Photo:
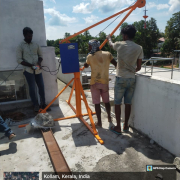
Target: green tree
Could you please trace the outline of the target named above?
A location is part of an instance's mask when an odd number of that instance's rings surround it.
[[[161,50],[164,55],[169,55],[174,52],[173,51],[173,50],[177,50],[180,49],[180,11],[178,12],[173,14],[173,17],[171,18],[170,19],[167,23],[167,25],[165,29],[165,43],[163,45]]]
[[[158,48],[157,47],[158,40],[161,36],[159,32],[159,30],[157,26],[156,21],[154,18],[151,18],[150,20],[146,22],[146,29],[144,29],[144,25],[145,21],[143,20],[142,20],[138,22],[134,22],[133,26],[134,25],[137,31],[136,35],[134,39],[135,42],[143,47],[144,55],[146,58],[150,58],[152,56],[153,50],[154,49]]]
[[[47,46],[53,46],[54,44],[54,40],[47,40]]]
[[[66,32],[64,36],[64,38],[66,38],[70,36],[70,33]]]
[[[86,39],[92,38],[91,37],[90,32],[89,31],[85,31],[83,34]]]

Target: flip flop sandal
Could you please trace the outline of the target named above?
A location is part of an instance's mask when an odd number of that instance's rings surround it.
[[[123,132],[129,132],[129,125],[127,129],[125,129],[123,128]],[[124,123],[120,123],[123,125],[121,126],[124,127]]]
[[[17,136],[13,133],[12,133],[9,138],[10,141],[12,139]]]
[[[111,126],[110,128],[109,126],[109,130],[118,135],[122,135],[122,133],[120,132],[118,132],[114,130],[115,126]]]

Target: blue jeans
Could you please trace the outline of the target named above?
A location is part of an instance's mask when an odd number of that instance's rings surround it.
[[[120,105],[122,103],[122,99],[124,96],[124,104],[131,104],[132,99],[134,92],[136,82],[135,79],[131,78],[126,78],[116,77],[114,91],[114,102],[116,105]]]
[[[45,104],[45,97],[44,84],[43,80],[42,73],[38,74],[32,74],[26,71],[24,71],[24,74],[26,78],[29,88],[29,95],[30,93],[31,101],[32,101],[34,105],[38,105],[38,101],[36,95],[36,84],[37,84],[39,92],[41,104]]]
[[[5,136],[9,137],[13,132],[4,121],[0,115],[0,132],[5,132]]]

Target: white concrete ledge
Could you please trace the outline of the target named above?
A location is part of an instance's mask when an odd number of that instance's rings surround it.
[[[174,80],[170,80],[165,78],[159,77],[154,77],[156,76],[151,77],[142,75],[136,75],[136,87],[133,100],[132,111],[130,119],[131,126],[142,132],[147,135],[155,141],[160,145],[169,151],[177,156],[180,156],[180,145],[179,141],[180,133],[180,112],[179,108],[180,106],[180,81]]]

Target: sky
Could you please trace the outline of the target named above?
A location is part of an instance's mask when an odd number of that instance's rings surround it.
[[[102,20],[130,6],[136,0],[42,0],[44,8],[44,14],[46,30],[46,39],[50,40],[54,40],[64,38],[64,34],[67,32],[73,34],[78,32],[92,25],[97,22]],[[148,20],[152,17],[157,20],[157,25],[160,31],[164,32],[167,22],[172,16],[176,12],[180,11],[180,0],[146,0],[146,5]],[[143,20],[144,13],[145,7],[141,8],[136,8],[126,20],[127,24],[132,24],[133,22]],[[114,20],[114,18],[97,26],[89,30],[91,35],[94,36],[98,35],[102,30]],[[128,11],[126,11],[112,24],[104,31],[106,34],[110,34],[115,28],[118,24],[121,21]],[[117,30],[114,35],[118,35],[121,31]]]

